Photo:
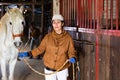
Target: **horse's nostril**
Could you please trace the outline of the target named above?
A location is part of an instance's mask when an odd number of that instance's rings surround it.
[[[14,42],[14,44],[17,48],[18,47],[23,43],[21,42]]]

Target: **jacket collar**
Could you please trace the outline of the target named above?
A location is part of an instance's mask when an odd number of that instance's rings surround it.
[[[53,29],[52,34],[52,36],[57,39],[59,39],[65,37],[65,35],[68,33],[64,30],[63,29],[61,34],[57,34]]]

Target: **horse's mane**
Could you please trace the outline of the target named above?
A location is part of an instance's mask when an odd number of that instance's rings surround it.
[[[4,26],[7,18],[6,12],[2,17],[0,21],[0,27],[3,27],[3,24]]]

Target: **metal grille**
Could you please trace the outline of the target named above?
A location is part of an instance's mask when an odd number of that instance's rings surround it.
[[[77,12],[76,13],[77,9],[77,5],[76,7],[77,3],[77,0],[60,0],[61,2],[60,7],[61,5],[61,11],[60,11],[63,16],[64,16],[65,20],[65,25],[68,26],[77,26],[76,23],[77,25],[77,20],[76,16]]]
[[[119,0],[61,0],[61,5],[60,3],[61,7],[61,14],[63,14],[65,18],[66,26],[72,26],[70,27],[78,26],[80,28],[94,29],[111,30],[119,30],[120,24],[120,6],[118,5],[120,2]]]

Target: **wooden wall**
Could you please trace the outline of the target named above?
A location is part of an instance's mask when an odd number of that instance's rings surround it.
[[[98,50],[99,51],[98,60],[100,62],[96,63],[96,36],[93,34],[86,33],[82,33],[78,32],[78,37],[76,40],[76,32],[72,31],[68,31],[72,36],[75,42],[75,46],[77,51],[78,57],[80,59],[78,59],[80,66],[79,64],[80,70],[80,79],[75,78],[77,79],[75,80],[96,80],[96,64],[98,64],[98,72],[99,78],[97,79],[102,80],[120,80],[120,60],[119,62],[120,58],[120,45],[119,40],[120,42],[120,37],[111,36],[105,35],[99,35],[99,39]]]

